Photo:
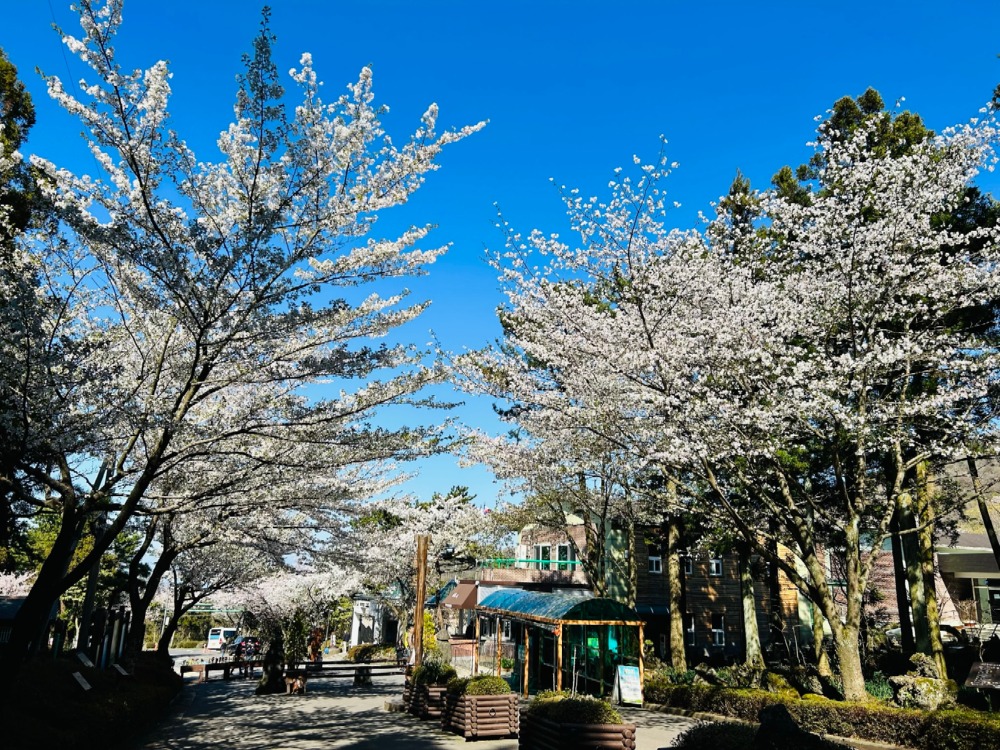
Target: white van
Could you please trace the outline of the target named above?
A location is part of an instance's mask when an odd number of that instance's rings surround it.
[[[221,639],[225,638],[227,644],[231,644],[238,633],[238,628],[233,628],[218,627],[209,629],[207,640],[207,649],[216,650],[221,650]]]

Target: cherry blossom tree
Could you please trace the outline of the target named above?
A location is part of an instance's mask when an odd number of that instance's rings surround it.
[[[0,573],[0,597],[7,598],[17,598],[26,596],[30,589],[35,575],[31,572],[25,572],[23,573]]]
[[[618,179],[607,203],[567,193],[568,213],[582,240],[577,248],[536,232],[525,239],[513,234],[499,266],[509,289],[509,347],[466,358],[464,370],[472,386],[533,406],[519,417],[528,425],[543,425],[547,436],[584,430],[624,450],[636,472],[655,469],[704,512],[725,514],[746,542],[777,565],[813,600],[831,626],[847,698],[864,697],[858,642],[863,592],[907,477],[922,461],[947,459],[978,433],[973,406],[988,398],[998,362],[995,346],[955,314],[997,298],[998,229],[942,227],[934,220],[959,205],[978,169],[991,163],[996,133],[991,116],[896,154],[872,159],[863,127],[844,140],[821,128],[818,144],[824,189],[807,205],[772,194],[759,196],[765,232],[723,222],[702,233],[669,231],[664,224],[667,201],[659,186],[667,165],[642,166],[639,180]],[[763,520],[772,520],[791,545],[793,556],[775,558]],[[834,583],[824,561],[832,539],[842,560],[844,581]],[[794,460],[804,447],[822,445],[821,462]],[[752,245],[750,252],[733,253],[736,242]],[[843,602],[833,594],[843,585]]]
[[[38,464],[19,466],[28,502],[46,502],[62,514],[61,532],[18,618],[5,659],[12,668],[29,652],[54,597],[82,576],[134,514],[147,509],[158,482],[221,456],[243,461],[243,476],[266,466],[272,477],[327,477],[331,463],[312,464],[302,446],[322,446],[336,454],[338,466],[414,457],[433,449],[433,428],[376,429],[368,422],[373,410],[387,404],[422,403],[417,391],[442,377],[442,369],[411,347],[363,344],[415,318],[427,304],[407,301],[405,291],[386,297],[363,291],[368,283],[418,274],[444,250],[420,248],[429,228],[417,226],[394,238],[372,235],[377,213],[405,202],[432,169],[440,150],[482,126],[437,133],[437,106],[430,106],[410,139],[398,146],[383,133],[367,67],[342,96],[325,103],[308,53],[291,75],[300,103],[288,110],[270,52],[273,40],[265,19],[238,87],[234,122],[218,138],[219,162],[200,160],[169,125],[170,72],[163,61],[145,70],[124,70],[116,61],[113,41],[123,18],[121,0],[79,2],[82,37],[62,35],[68,49],[88,65],[92,78],[73,95],[57,77],[49,78],[50,95],[81,122],[101,176],[77,176],[40,158],[33,159],[62,222],[60,233],[35,233],[28,249],[46,271],[45,292],[61,306],[47,321],[49,340],[85,343],[63,371],[41,370],[26,382],[48,384],[58,392],[69,429],[53,450],[53,472]],[[68,565],[88,517],[105,512],[108,528],[80,564]],[[330,398],[309,387],[329,383],[341,391]],[[240,491],[224,479],[218,496]]]
[[[325,554],[326,558],[355,573],[363,591],[379,600],[395,614],[402,632],[408,626],[416,599],[416,534],[430,534],[431,540],[428,549],[429,575],[433,575],[436,563],[445,560],[467,560],[471,568],[479,549],[499,544],[508,533],[502,522],[487,510],[474,504],[463,488],[455,488],[446,494],[436,493],[429,501],[418,501],[408,497],[396,497],[365,504],[357,508],[348,533],[333,541]]]

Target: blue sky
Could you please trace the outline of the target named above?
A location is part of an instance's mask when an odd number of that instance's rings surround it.
[[[889,104],[901,98],[935,130],[970,119],[989,98],[1000,77],[1000,2],[983,0],[951,4],[919,0],[742,2],[528,1],[272,0],[272,28],[278,37],[275,56],[280,71],[297,65],[301,52],[311,52],[329,99],[339,94],[365,64],[373,67],[376,98],[392,108],[384,122],[390,135],[405,137],[430,102],[439,103],[442,126],[455,127],[487,119],[488,128],[445,152],[438,170],[404,210],[385,217],[385,229],[406,223],[435,223],[434,241],[454,246],[413,288],[415,297],[434,300],[431,308],[408,333],[421,344],[432,328],[446,349],[478,348],[498,337],[494,309],[501,300],[494,275],[483,260],[485,249],[500,246],[495,203],[519,230],[563,231],[560,197],[549,179],[600,196],[617,165],[628,166],[634,154],[651,161],[666,136],[668,159],[681,163],[666,183],[671,197],[683,205],[673,213],[676,227],[694,227],[698,212],[727,189],[738,168],[760,188],[780,166],[807,160],[815,122],[838,98],[876,87]],[[174,126],[203,159],[212,159],[215,139],[231,119],[236,77],[259,23],[261,3],[250,0],[127,0],[118,50],[123,67],[148,67],[159,59],[169,60],[172,72]],[[35,99],[39,119],[26,149],[80,172],[95,171],[74,123],[50,103],[35,68],[73,82],[85,74],[82,64],[64,52],[52,23],[78,34],[76,17],[65,0],[7,0],[0,15],[0,41]],[[484,470],[461,470],[448,458],[426,463],[410,488],[422,495],[465,483],[488,505],[501,492]],[[470,402],[457,412],[462,421],[496,431],[489,402]],[[989,175],[980,184],[1000,196],[997,176]]]

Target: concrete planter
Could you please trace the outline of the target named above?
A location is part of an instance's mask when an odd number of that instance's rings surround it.
[[[519,729],[519,708],[518,697],[515,693],[502,695],[446,695],[446,702],[441,721],[442,728],[468,739],[475,739],[489,737],[517,737]]]
[[[636,726],[628,724],[574,724],[558,723],[526,713],[520,723],[518,750],[577,750],[582,747],[591,750],[634,750],[636,746]]]

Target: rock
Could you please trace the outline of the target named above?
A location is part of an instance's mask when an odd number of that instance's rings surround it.
[[[915,708],[927,711],[931,711],[955,704],[957,695],[957,684],[953,681],[909,674],[907,675],[890,677],[889,682],[893,690],[894,696],[893,701],[898,705],[905,708]]]

